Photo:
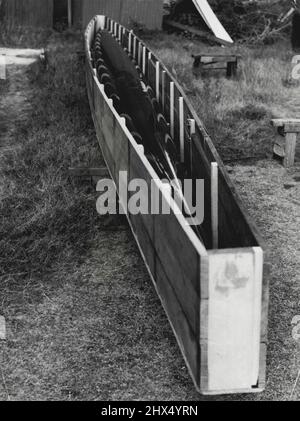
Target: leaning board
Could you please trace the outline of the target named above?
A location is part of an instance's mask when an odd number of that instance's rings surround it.
[[[127,215],[129,223],[152,280],[169,320],[197,390],[203,394],[244,393],[261,392],[265,383],[266,337],[268,289],[266,276],[263,283],[264,253],[257,231],[243,211],[239,200],[220,159],[202,125],[177,82],[149,49],[134,35],[118,24],[103,16],[97,16],[88,25],[85,35],[87,92],[98,140],[106,163],[117,188],[121,205],[126,210],[130,195],[124,193],[129,182],[134,179],[144,179],[149,188],[154,184],[163,202],[172,205],[170,214]],[[209,190],[209,171],[211,162],[218,162],[220,171],[219,177],[220,191],[220,249],[212,250],[208,234],[211,228],[208,221],[203,229],[206,240],[203,245],[178,209],[137,143],[127,129],[125,120],[119,116],[98,80],[91,58],[91,50],[96,31],[102,27],[111,31],[125,48],[132,52],[143,67],[144,75],[159,98],[166,115],[174,119],[174,136],[187,135],[188,124],[180,135],[178,128],[178,99],[183,104],[184,120],[195,118],[196,131],[184,146],[184,153],[191,156],[191,165],[196,176],[204,179]],[[170,93],[170,83],[173,83],[174,92]],[[170,101],[170,96],[174,102],[174,111]],[[122,175],[120,189],[119,180],[120,171]]]
[[[207,1],[208,0],[193,0],[193,2],[207,25],[218,39],[227,43],[232,44],[233,40],[232,39],[223,26],[215,14]]]

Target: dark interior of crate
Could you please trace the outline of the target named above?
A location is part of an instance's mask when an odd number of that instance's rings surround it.
[[[161,63],[157,66],[158,60],[152,52],[131,32],[106,17],[105,26],[120,42],[131,58],[140,69],[144,79],[154,92],[158,91],[158,99],[166,121],[170,124],[171,107],[173,106],[174,114],[173,138],[178,148],[180,147],[180,124],[184,123],[184,147],[185,163],[189,168],[191,178],[204,180],[204,220],[199,229],[204,245],[208,250],[213,248],[211,212],[211,164],[215,162],[218,164],[218,249],[227,249],[259,246],[259,236],[255,226],[245,212],[216,150],[202,123],[191,106],[182,89],[165,67]],[[183,99],[183,120],[179,115],[179,101]],[[195,123],[195,132],[191,134],[190,127],[191,120]],[[174,86],[173,103],[171,99],[171,82]],[[159,76],[159,83],[156,81]]]

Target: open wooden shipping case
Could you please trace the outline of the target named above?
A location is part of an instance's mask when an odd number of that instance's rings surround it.
[[[175,141],[179,142],[196,178],[205,180],[205,216],[202,228],[204,244],[198,238],[182,214],[171,210],[170,215],[126,215],[134,236],[173,330],[197,390],[204,395],[261,392],[265,386],[267,327],[268,293],[264,247],[255,227],[243,210],[241,204],[222,162],[210,138],[180,86],[166,68],[148,48],[133,33],[105,16],[96,16],[88,25],[85,35],[87,91],[98,140],[109,171],[118,189],[120,172],[127,172],[127,179],[122,179],[125,184],[136,178],[146,180],[149,186],[154,182],[159,190],[163,201],[168,202],[172,200],[147,159],[127,128],[125,119],[119,116],[99,81],[93,63],[91,52],[97,30],[108,29],[139,66],[149,84],[153,89],[163,109]],[[211,220],[211,162],[217,162],[219,169],[218,179],[219,199],[218,215],[219,219],[219,250],[212,249]],[[128,197],[119,190],[119,197],[122,207],[126,210]]]

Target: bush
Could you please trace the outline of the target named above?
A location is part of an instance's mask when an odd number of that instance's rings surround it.
[[[250,42],[255,42],[259,41],[267,43],[274,41],[279,37],[282,37],[282,30],[279,31],[280,27],[278,19],[281,14],[288,11],[290,5],[290,1],[281,1],[279,2],[275,0],[273,2],[267,1],[256,1],[248,2],[240,0],[215,0],[210,3],[224,26],[233,38]],[[286,34],[283,30],[284,36]]]

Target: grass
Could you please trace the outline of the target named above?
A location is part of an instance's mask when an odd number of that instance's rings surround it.
[[[67,169],[71,166],[101,166],[103,162],[96,140],[85,91],[84,69],[76,53],[83,45],[77,34],[68,33],[60,35],[54,34],[47,41],[48,69],[30,69],[22,82],[32,108],[25,122],[14,115],[11,146],[0,151],[0,312],[6,319],[8,333],[6,342],[0,342],[0,400],[7,400],[207,400],[196,393],[167,321],[126,223],[122,218],[115,218],[112,225],[107,225],[107,219],[97,215],[95,190],[90,184],[69,179]],[[283,182],[294,176],[295,169],[287,172],[270,160],[273,132],[268,123],[274,109],[283,105],[294,88],[286,83],[290,52],[283,46],[237,50],[245,55],[237,81],[215,78],[196,79],[192,74],[190,53],[205,47],[174,36],[160,35],[149,40],[156,51],[177,75],[213,137],[221,154],[230,164],[230,172],[250,212],[257,222],[271,249],[272,276],[271,289],[270,340],[268,363],[268,385],[266,393],[256,396],[220,397],[211,399],[266,400],[289,400],[300,362],[297,353],[298,345],[292,340],[290,323],[293,316],[300,313],[298,298],[299,259],[296,253],[297,235],[297,206],[291,207],[291,201],[298,191],[283,189]],[[235,160],[254,156],[254,163],[246,161],[245,165],[234,165]],[[23,39],[24,45],[30,45],[31,40]],[[10,91],[7,84],[1,95]],[[297,388],[293,399],[300,396]]]
[[[174,35],[167,37],[157,37],[150,41],[151,45],[161,59],[173,72],[184,87],[196,110],[201,117],[209,133],[214,141],[224,161],[250,157],[258,158],[269,157],[272,146],[273,134],[274,132],[269,123],[271,117],[280,111],[281,105],[286,102],[295,88],[295,84],[289,83],[291,70],[292,51],[286,43],[254,48],[249,48],[237,45],[231,49],[229,54],[237,54],[244,58],[240,61],[238,79],[236,80],[224,78],[224,72],[212,78],[206,74],[198,78],[193,76],[192,71],[193,60],[190,55],[202,53],[213,53],[226,54],[226,48],[210,47],[198,41],[191,42],[183,38]]]

